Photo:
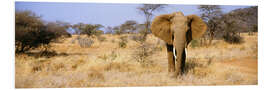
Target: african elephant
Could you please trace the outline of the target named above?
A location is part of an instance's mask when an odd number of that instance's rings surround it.
[[[195,15],[190,15],[186,16],[181,12],[175,12],[171,14],[166,14],[155,17],[151,25],[151,30],[154,35],[155,36],[166,42],[167,51],[168,59],[168,72],[173,72],[173,76],[177,77],[180,73],[181,75],[184,73],[186,54],[186,49],[191,40],[201,37],[205,32],[207,28],[207,26],[199,16]]]

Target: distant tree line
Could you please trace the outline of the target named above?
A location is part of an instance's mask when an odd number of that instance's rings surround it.
[[[118,26],[110,27],[111,26],[106,27],[106,32],[107,30],[106,34],[118,34],[116,35],[125,34],[131,34],[144,32],[142,31],[145,29],[145,25],[144,24],[140,24],[138,23],[134,20],[128,20],[122,24]]]

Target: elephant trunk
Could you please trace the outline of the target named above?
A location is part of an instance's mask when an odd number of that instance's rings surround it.
[[[185,63],[186,55],[186,49],[185,51],[187,43],[186,38],[186,34],[184,30],[178,30],[174,32],[174,44],[173,42],[176,52],[177,52],[176,55],[176,72],[175,74],[177,75],[181,73],[182,75],[184,72]]]

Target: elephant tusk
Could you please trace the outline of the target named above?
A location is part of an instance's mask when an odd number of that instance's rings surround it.
[[[175,48],[173,46],[173,54],[176,61],[177,59],[177,57]],[[187,48],[185,48],[185,56],[187,56]]]
[[[187,58],[187,48],[185,48],[185,54]]]
[[[176,51],[174,46],[173,49],[173,54],[175,58],[175,60],[177,60]]]

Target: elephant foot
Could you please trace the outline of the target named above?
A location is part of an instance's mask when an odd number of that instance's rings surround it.
[[[168,72],[173,73],[171,72],[175,72],[175,69],[169,69]]]
[[[170,77],[172,78],[176,78],[184,75],[184,72],[176,73],[178,72],[172,72],[174,73],[170,73]]]
[[[179,74],[174,72],[175,73],[171,73],[170,76],[172,78],[176,78],[180,75]]]
[[[172,79],[174,76],[174,72],[169,71],[167,74],[167,76],[171,77]]]

